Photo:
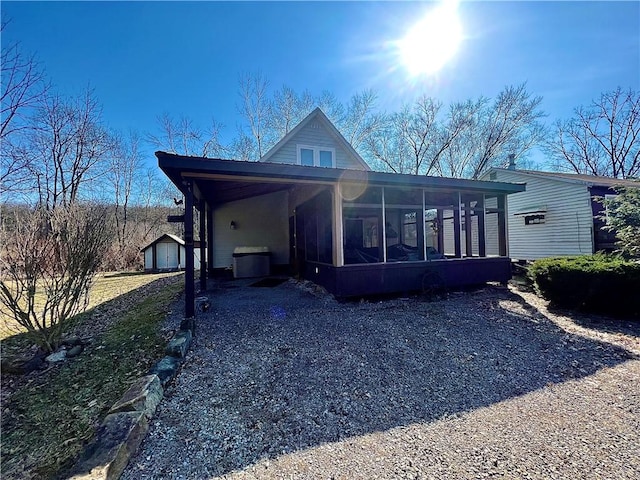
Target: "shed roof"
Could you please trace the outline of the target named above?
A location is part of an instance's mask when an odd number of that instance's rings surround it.
[[[182,239],[172,234],[165,233],[157,238],[149,244],[141,249],[142,253],[143,252],[149,248],[165,239],[169,239],[179,244],[184,246],[186,242]]]

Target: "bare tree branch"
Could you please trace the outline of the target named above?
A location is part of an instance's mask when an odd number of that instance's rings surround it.
[[[546,145],[546,150],[555,162],[556,168],[580,173],[617,178],[633,178],[640,175],[640,94],[632,90],[624,91],[619,87],[614,91],[603,93],[598,100],[594,100],[588,107],[579,107],[574,110],[574,116],[568,120],[555,122],[555,136]]]

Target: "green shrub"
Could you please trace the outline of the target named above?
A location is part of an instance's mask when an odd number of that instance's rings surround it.
[[[591,256],[540,259],[532,263],[527,272],[534,283],[537,292],[550,301],[552,305],[611,315],[622,316],[640,317],[640,263],[628,261],[619,257],[598,254]]]

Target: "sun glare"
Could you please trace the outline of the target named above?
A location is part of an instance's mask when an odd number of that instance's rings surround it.
[[[457,12],[457,0],[445,0],[431,10],[417,23],[410,29],[403,39],[398,42],[398,52],[405,67],[411,76],[417,76],[422,74],[429,75],[437,72],[455,55],[462,40],[462,27]]]

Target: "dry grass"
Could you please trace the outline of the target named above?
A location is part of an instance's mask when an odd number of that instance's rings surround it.
[[[113,272],[104,273],[98,274],[91,289],[87,310],[90,310],[113,299],[150,283],[159,279],[180,274],[175,272],[170,273],[152,274],[147,274],[140,272],[123,273]],[[16,323],[14,319],[1,312],[0,313],[0,341],[12,336],[23,332],[26,330]],[[36,299],[36,304],[44,304],[44,299],[40,300]]]

